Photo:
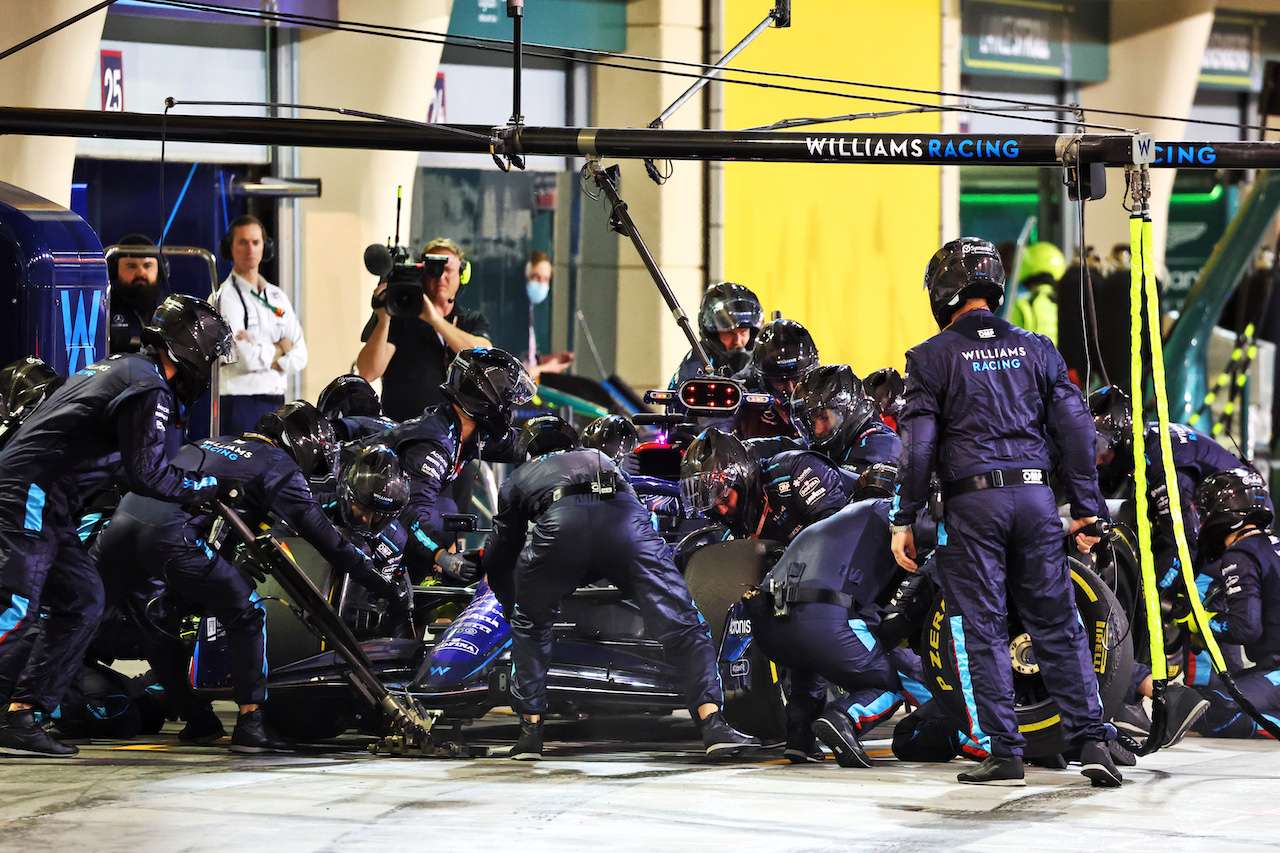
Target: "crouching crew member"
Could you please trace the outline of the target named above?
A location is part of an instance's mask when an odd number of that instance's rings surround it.
[[[735,537],[771,540],[787,545],[807,527],[834,515],[849,502],[843,474],[825,457],[810,451],[784,451],[759,461],[745,442],[714,428],[708,428],[688,447],[681,465],[681,489],[685,504],[725,524]],[[794,682],[788,704],[788,734],[786,754],[795,761],[815,760],[820,751],[810,726],[824,706],[827,688],[819,678]]]
[[[945,593],[963,691],[974,736],[990,756],[977,768],[958,775],[960,782],[1023,785],[1022,751],[1025,742],[1017,727],[1008,652],[1007,611],[1012,604],[1033,639],[1046,686],[1060,709],[1062,730],[1067,742],[1080,746],[1083,772],[1095,785],[1117,787],[1122,781],[1106,744],[1116,732],[1103,722],[1093,662],[1075,606],[1048,469],[1057,461],[1059,477],[1071,507],[1073,534],[1104,513],[1094,466],[1095,432],[1082,398],[1069,379],[1061,356],[1046,338],[1018,329],[994,314],[1004,299],[1004,272],[994,245],[974,238],[962,238],[942,246],[928,264],[924,282],[941,333],[908,352],[906,398],[900,425],[904,433],[904,450],[893,519],[893,550],[900,565],[911,572],[917,569],[911,524],[928,499],[930,474],[936,471],[943,485],[945,507],[936,550],[937,576]],[[1088,548],[1099,540],[1080,535],[1077,547]]]
[[[453,481],[465,463],[478,458],[510,460],[516,440],[511,427],[516,407],[530,400],[537,388],[519,360],[503,350],[481,348],[461,350],[450,365],[440,391],[449,402],[427,408],[421,417],[410,419],[391,430],[363,439],[357,446],[386,445],[397,454],[410,481],[410,498],[400,518],[409,535],[404,565],[415,585],[429,574],[440,570],[458,580],[458,573],[464,570],[462,554],[450,553],[441,515],[458,511],[452,500],[441,490]]]
[[[227,531],[214,535],[216,513],[206,505],[178,506],[133,493],[125,496],[111,522],[94,546],[94,559],[104,571],[141,571],[164,580],[175,593],[204,607],[226,630],[234,699],[240,707],[230,749],[237,752],[287,751],[291,746],[267,726],[260,705],[266,698],[265,621],[253,581],[221,554]],[[335,450],[330,427],[310,403],[296,400],[261,418],[253,431],[241,437],[214,437],[182,449],[174,462],[195,476],[212,475],[244,484],[239,511],[251,530],[267,520],[271,512],[279,516],[336,568],[403,610],[407,607],[403,591],[377,574],[363,553],[349,542],[330,524],[308,489],[307,479],[318,467],[329,465]],[[214,719],[206,722],[210,733],[222,734]]]
[[[805,731],[809,731],[830,748],[842,767],[869,767],[873,765],[858,738],[891,716],[902,703],[901,684],[887,655],[858,612],[872,605],[896,568],[890,548],[888,517],[891,503],[884,498],[858,501],[799,533],[748,603],[754,636],[769,659],[788,668],[792,687],[787,719],[795,737],[789,737],[786,757],[794,763],[823,759],[811,738],[807,750],[801,745]],[[826,681],[843,688],[844,694],[822,707]]]
[[[848,365],[822,365],[808,371],[794,390],[791,400],[792,421],[801,439],[812,449],[824,454],[856,477],[875,463],[897,463],[901,453],[901,441],[897,433],[885,424],[878,413],[875,401],[865,392],[863,384]]]
[[[0,452],[0,689],[8,688],[9,710],[0,729],[0,754],[75,755],[77,748],[55,740],[35,723],[33,708],[52,713],[77,672],[103,609],[103,589],[98,573],[80,545],[70,513],[81,503],[77,489],[87,471],[107,464],[120,470],[119,478],[137,493],[165,501],[189,502],[229,496],[235,485],[210,477],[196,478],[164,461],[164,429],[205,391],[213,359],[233,353],[230,330],[213,308],[191,297],[171,296],[158,308],[150,326],[143,329],[143,353],[114,355],[77,372],[31,414]],[[33,647],[25,634],[44,606],[48,611]]]
[[[1280,725],[1280,540],[1267,533],[1274,517],[1263,478],[1254,471],[1240,468],[1208,476],[1195,496],[1202,512],[1199,540],[1203,555],[1213,560],[1222,555],[1205,607],[1218,609],[1209,622],[1218,640],[1242,646],[1253,667],[1231,673],[1242,695],[1263,715]],[[1243,713],[1215,672],[1201,692],[1209,701],[1209,708],[1194,730],[1209,737],[1236,737],[1267,736],[1248,715]]]
[[[583,583],[603,575],[639,607],[643,620],[680,673],[689,710],[699,725],[707,755],[731,755],[757,742],[730,727],[719,710],[723,702],[715,649],[709,631],[663,541],[651,526],[649,514],[612,461],[599,450],[580,448],[573,428],[556,416],[538,416],[522,428],[516,458],[529,457],[502,486],[494,526],[483,553],[482,566],[497,590],[506,587],[512,594],[513,606],[502,603],[513,632],[511,693],[513,707],[521,716],[520,737],[509,756],[518,760],[537,760],[542,753],[542,717],[547,711],[546,677],[551,658],[552,628],[562,600]]]

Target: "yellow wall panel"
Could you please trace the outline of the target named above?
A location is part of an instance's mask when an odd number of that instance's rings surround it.
[[[725,222],[724,253],[726,278],[750,286],[760,297],[767,313],[776,309],[810,328],[825,363],[849,363],[859,376],[885,365],[904,367],[904,351],[937,331],[922,288],[923,270],[939,243],[940,167],[831,164],[726,163],[724,170]],[[941,88],[941,0],[808,0],[793,5],[792,28],[765,32],[733,64],[743,67],[934,90]],[[902,107],[865,100],[726,84],[724,126],[729,129],[763,126],[784,118],[894,110]],[[814,126],[810,132],[939,132],[937,113]],[[729,0],[725,4],[725,41],[731,43],[756,25],[773,5],[765,0]],[[770,78],[784,84],[936,104],[932,97]]]

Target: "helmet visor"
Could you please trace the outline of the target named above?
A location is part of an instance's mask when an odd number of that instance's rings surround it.
[[[686,505],[705,514],[715,507],[726,502],[738,481],[732,468],[699,473],[681,478],[681,487],[682,497]]]
[[[237,348],[234,344],[234,340],[229,335],[218,341],[214,349],[214,355],[222,364],[227,365],[236,364],[239,360],[239,352]]]
[[[762,307],[754,301],[744,298],[734,298],[716,302],[706,314],[704,325],[708,325],[711,331],[727,331],[743,328],[760,329],[763,323]]]

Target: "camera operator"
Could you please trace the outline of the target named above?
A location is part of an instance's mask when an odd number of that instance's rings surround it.
[[[490,348],[488,319],[480,311],[462,308],[454,302],[461,286],[469,279],[470,269],[458,244],[448,238],[437,238],[428,243],[423,252],[421,287],[423,292],[421,312],[415,316],[393,316],[387,309],[387,282],[380,283],[374,291],[374,313],[362,334],[363,347],[356,360],[358,372],[367,380],[382,379],[382,401],[385,414],[399,422],[421,415],[427,407],[446,402],[438,389],[445,378],[446,369],[457,353],[467,348]],[[442,268],[426,256],[441,256],[444,260]]]

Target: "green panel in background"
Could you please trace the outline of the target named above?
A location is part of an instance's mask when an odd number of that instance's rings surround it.
[[[1239,207],[1239,191],[1236,185],[1216,185],[1206,191],[1199,192],[1175,191],[1170,198],[1166,260],[1169,275],[1164,294],[1166,308],[1179,307]]]
[[[626,45],[626,0],[526,0],[522,34],[524,42],[594,50],[623,51]],[[510,41],[513,37],[513,24],[506,14],[506,3],[501,0],[454,0],[448,33],[453,36],[472,36]]]
[[[1037,215],[1040,203],[1038,193],[962,193],[960,201],[961,234],[979,236],[994,243],[1017,240],[1028,218]],[[1039,224],[1030,233],[1029,242],[1039,241]]]

